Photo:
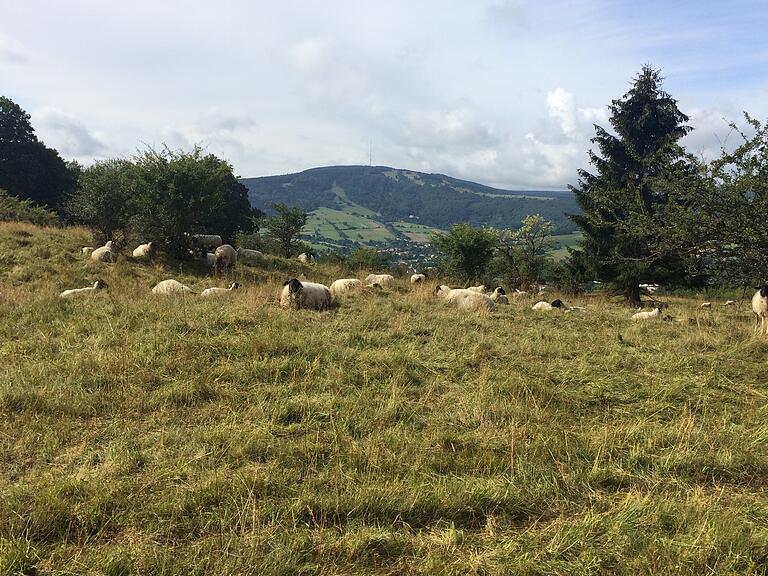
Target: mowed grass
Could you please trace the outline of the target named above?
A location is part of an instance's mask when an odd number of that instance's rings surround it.
[[[588,308],[586,314],[534,313],[529,302],[515,303],[490,314],[460,312],[431,297],[430,286],[358,293],[328,312],[280,311],[276,300],[281,281],[292,274],[327,282],[344,272],[270,258],[264,268],[237,268],[236,277],[246,285],[229,300],[153,297],[148,290],[157,279],[173,277],[200,288],[229,282],[174,263],[146,265],[122,258],[115,266],[92,263],[77,253],[88,238],[82,229],[49,230],[20,225],[0,225],[0,542],[0,574],[764,574],[768,566],[768,383],[768,340],[753,337],[747,306],[697,311],[693,301],[672,301],[669,312],[694,324],[655,321],[630,326],[631,311],[596,298],[572,299]],[[111,287],[88,301],[59,301],[58,291],[84,285],[99,274]]]

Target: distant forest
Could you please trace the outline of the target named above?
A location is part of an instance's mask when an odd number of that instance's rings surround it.
[[[279,202],[300,206],[309,212],[324,207],[344,209],[347,201],[377,212],[383,222],[407,221],[412,215],[421,224],[446,230],[455,222],[468,222],[474,225],[502,228],[517,228],[525,216],[538,213],[555,224],[555,234],[574,232],[575,226],[566,216],[580,211],[571,191],[512,191],[498,189],[437,174],[429,174],[378,166],[336,166],[311,169],[295,174],[256,178],[245,178],[240,181],[249,189],[249,199],[255,208],[268,211],[272,204]]]

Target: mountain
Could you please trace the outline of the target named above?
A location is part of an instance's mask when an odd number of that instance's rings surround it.
[[[517,228],[525,215],[537,213],[554,222],[557,234],[569,234],[576,228],[565,215],[579,211],[573,195],[567,191],[516,191],[499,189],[438,174],[431,174],[380,166],[332,166],[311,169],[295,174],[255,178],[245,178],[240,181],[248,187],[250,201],[254,207],[267,211],[277,202],[301,206],[311,214],[305,232],[315,244],[338,247],[358,244],[387,243],[404,237],[417,242],[426,240],[431,231],[448,229],[453,223],[462,222],[499,228]]]

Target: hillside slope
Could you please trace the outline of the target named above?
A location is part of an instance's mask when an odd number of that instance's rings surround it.
[[[565,215],[579,211],[571,192],[512,191],[498,189],[438,174],[430,174],[379,166],[335,166],[312,169],[294,174],[256,178],[247,178],[240,180],[249,188],[249,198],[255,207],[265,210],[277,201],[300,206],[312,213],[306,232],[330,243],[347,240],[363,243],[388,241],[407,236],[416,241],[434,229],[446,229],[456,221],[495,227],[517,227],[527,214],[539,213],[556,224],[556,233],[563,234],[574,231],[574,226]]]

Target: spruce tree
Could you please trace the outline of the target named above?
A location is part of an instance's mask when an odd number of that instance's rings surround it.
[[[679,140],[692,129],[684,124],[689,118],[678,109],[676,100],[661,89],[662,79],[659,71],[645,64],[630,89],[621,99],[613,100],[610,106],[612,132],[595,125],[596,134],[592,141],[599,148],[599,153],[589,150],[589,158],[596,171],[579,170],[579,185],[571,188],[583,213],[570,217],[583,231],[582,254],[597,279],[611,284],[632,303],[640,302],[640,283],[681,277],[682,266],[674,254],[658,250],[660,244],[655,236],[661,227],[650,223],[661,217],[671,197],[661,178],[673,171],[685,171],[689,163]]]

